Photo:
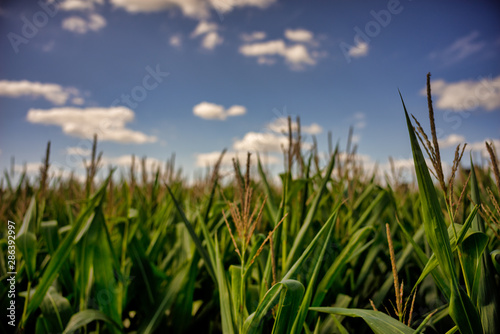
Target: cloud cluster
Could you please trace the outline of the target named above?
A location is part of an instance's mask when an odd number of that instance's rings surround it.
[[[369,50],[369,46],[368,43],[364,42],[357,42],[355,46],[351,47],[348,52],[348,54],[350,57],[357,58],[363,57],[368,55]]]
[[[48,83],[34,82],[26,80],[16,81],[0,80],[0,96],[4,96],[14,98],[18,98],[24,96],[29,96],[35,98],[43,98],[52,103],[58,105],[62,105],[66,103],[71,99],[72,103],[77,104],[82,104],[83,100],[80,95],[80,93],[77,89],[70,87],[63,87],[60,85],[52,83]]]
[[[314,37],[313,33],[307,30],[303,29],[298,29],[294,30],[290,29],[286,29],[284,34],[286,38],[294,42],[309,43],[314,41]]]
[[[239,49],[239,52],[243,55],[249,57],[256,57],[259,64],[271,65],[275,63],[275,59],[272,58],[276,56],[282,57],[291,68],[297,70],[303,69],[305,65],[315,65],[316,61],[309,49],[303,44],[299,44],[287,45],[284,40],[279,39],[277,40],[272,40],[268,41],[242,45]]]
[[[93,13],[88,15],[87,19],[83,18],[79,16],[72,16],[65,18],[62,22],[62,28],[66,30],[80,34],[85,34],[90,31],[96,32],[100,30],[105,27],[107,23],[104,17],[96,13]]]
[[[79,34],[85,34],[92,31],[95,32],[99,31],[107,25],[106,19],[101,15],[97,13],[97,5],[103,5],[105,0],[65,0],[59,3],[59,9],[69,12],[80,12],[80,14],[67,17],[62,20],[62,28],[69,31]]]
[[[246,107],[238,105],[234,105],[227,109],[224,108],[224,106],[208,102],[202,102],[193,107],[193,114],[201,118],[211,120],[225,120],[227,117],[244,115],[246,112]]]
[[[484,157],[489,158],[489,154],[486,148],[485,142],[492,144],[496,149],[496,153],[498,157],[500,154],[500,139],[485,138],[484,140],[467,143],[466,149],[476,153],[478,152]],[[466,138],[462,135],[453,133],[439,140],[439,145],[441,149],[450,148],[456,149],[455,148],[458,144],[462,144],[466,143]]]
[[[64,11],[91,11],[95,9],[95,5],[97,4],[101,5],[105,2],[102,0],[64,0],[59,3],[59,9],[63,10]]]
[[[109,0],[114,7],[123,9],[131,13],[136,13],[155,12],[169,10],[179,10],[185,16],[194,19],[206,19],[210,17],[212,9],[221,14],[229,12],[237,8],[248,7],[266,8],[277,1],[275,0],[146,0]]]
[[[489,142],[488,143],[493,145],[494,149],[496,149],[496,153],[497,159],[500,155],[500,139],[493,139],[489,138],[482,141],[474,142],[469,144],[467,147],[471,149],[476,152],[480,152],[481,156],[486,158],[490,158],[490,156],[486,148],[485,141]]]
[[[213,22],[201,21],[199,23],[191,34],[191,38],[195,38],[201,36],[203,36],[201,44],[202,48],[208,50],[212,50],[218,45],[222,44],[224,39],[218,32],[219,28],[217,24]]]
[[[441,148],[443,148],[456,147],[457,145],[465,142],[465,137],[461,135],[457,134],[451,134],[443,138],[438,140],[439,146]]]
[[[500,75],[495,78],[481,78],[477,80],[466,80],[450,83],[442,79],[432,80],[432,94],[438,97],[437,101],[435,105],[440,109],[448,109],[455,111],[473,110],[479,107],[489,111],[500,109]],[[419,92],[425,96],[427,90],[424,88]]]
[[[121,143],[131,143],[140,144],[156,142],[157,138],[154,136],[149,136],[141,132],[132,130],[126,127],[126,124],[133,121],[135,115],[133,111],[125,107],[96,108],[82,108],[63,107],[45,110],[35,109],[30,109],[26,117],[27,121],[35,124],[54,125],[60,126],[65,134],[75,137],[82,138],[92,138],[94,134],[98,135],[99,140],[104,141],[111,141]]]
[[[233,147],[236,151],[244,151],[270,152],[274,153],[281,152],[281,147],[286,147],[289,139],[285,136],[272,133],[247,132],[243,138],[234,142]]]
[[[241,139],[237,139],[233,142],[232,149],[227,152],[222,162],[222,165],[231,165],[233,156],[244,160],[248,151],[252,152],[267,153],[264,163],[272,165],[280,163],[282,148],[288,146],[288,137],[286,134],[288,131],[288,121],[286,117],[280,117],[269,123],[265,127],[266,131],[262,132],[247,132]],[[221,152],[210,152],[206,153],[197,154],[196,159],[196,166],[203,167],[215,164]],[[301,133],[314,135],[322,132],[322,128],[317,123],[313,123],[309,125],[301,125]],[[293,133],[297,131],[299,125],[293,121],[291,125]],[[311,148],[311,144],[302,141],[302,146],[305,150]]]

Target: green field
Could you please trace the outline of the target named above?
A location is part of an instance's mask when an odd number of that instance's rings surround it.
[[[429,136],[406,114],[416,179],[401,178],[396,167],[381,179],[376,172],[365,171],[356,155],[356,147],[334,148],[325,154],[302,149],[300,133],[290,131],[288,147],[284,147],[285,172],[278,176],[270,174],[255,153],[249,161],[236,161],[230,172],[217,165],[203,178],[188,184],[171,160],[164,169],[150,170],[132,167],[128,176],[118,177],[117,171],[101,169],[95,146],[91,161],[86,162],[87,182],[81,182],[74,178],[51,177],[49,152],[37,178],[5,172],[1,181],[0,304],[2,311],[1,332],[38,333],[270,333],[500,333],[499,297],[500,251],[500,178],[495,148],[489,147],[490,157],[481,165],[465,169],[472,161],[460,145],[450,173],[443,171],[431,107]],[[15,326],[9,325],[8,310],[12,285],[15,289]],[[14,286],[10,280],[13,262],[16,272]],[[98,181],[96,175],[106,175],[105,181]],[[406,110],[402,105],[400,118],[404,119]]]

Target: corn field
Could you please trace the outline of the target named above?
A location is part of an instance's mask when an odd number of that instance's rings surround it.
[[[165,168],[135,170],[134,163],[128,175],[119,177],[115,170],[101,170],[96,138],[91,161],[86,162],[86,183],[73,178],[56,178],[50,170],[50,143],[38,177],[34,179],[23,173],[14,176],[5,171],[0,188],[2,226],[0,232],[0,304],[5,313],[9,306],[11,290],[9,260],[15,262],[16,327],[8,324],[9,318],[4,316],[0,325],[2,333],[307,333],[500,333],[498,306],[500,302],[500,176],[495,148],[485,143],[490,155],[487,163],[465,169],[460,160],[469,160],[464,145],[457,147],[450,175],[446,177],[440,155],[428,82],[430,137],[416,119],[412,121],[403,102],[400,117],[406,120],[414,164],[414,181],[402,177],[396,167],[381,180],[376,171],[367,172],[356,157],[356,147],[333,148],[325,154],[302,149],[300,131],[289,126],[288,147],[284,148],[285,168],[279,179],[267,171],[258,154],[254,153],[245,161],[235,160],[231,171],[224,170],[220,160],[205,177],[188,184],[171,159]]]

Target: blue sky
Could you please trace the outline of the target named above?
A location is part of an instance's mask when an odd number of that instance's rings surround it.
[[[52,162],[56,169],[81,171],[82,159],[88,155],[92,133],[98,133],[104,163],[123,167],[129,164],[131,155],[148,156],[151,164],[164,162],[174,151],[188,178],[214,160],[223,148],[228,148],[226,163],[236,154],[244,154],[247,150],[267,152],[268,162],[276,172],[282,169],[280,145],[285,139],[281,132],[285,116],[300,116],[304,134],[309,143],[315,134],[321,151],[327,151],[327,132],[332,131],[334,140],[345,146],[349,127],[353,125],[360,158],[367,166],[377,163],[386,167],[389,155],[404,167],[411,157],[407,131],[397,90],[401,90],[408,108],[428,129],[426,97],[422,94],[427,72],[431,72],[436,119],[444,160],[451,163],[454,149],[458,143],[466,142],[480,156],[485,140],[493,140],[500,149],[500,6],[495,1],[363,1],[195,0],[44,0],[3,2],[0,8],[0,169],[8,168],[13,155],[19,170],[24,162],[30,171],[36,171],[48,140],[52,142]]]

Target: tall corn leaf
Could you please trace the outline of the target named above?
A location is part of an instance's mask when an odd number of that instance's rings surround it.
[[[327,168],[326,168],[324,177],[314,199],[305,219],[299,231],[296,236],[293,244],[286,261],[285,271],[287,271],[295,260],[296,256],[304,240],[307,231],[308,231],[317,211],[323,195],[325,191],[327,185],[330,180],[331,174],[333,170],[338,150],[338,145],[334,153],[330,158],[330,161]]]
[[[263,320],[268,316],[272,308],[278,303],[278,313],[273,328],[273,333],[288,333],[291,329],[303,296],[304,288],[302,284],[295,280],[285,279],[274,285],[266,294],[263,299],[259,304],[255,312],[250,315],[245,322],[244,329],[244,333],[251,334],[260,333],[259,329]]]
[[[342,315],[352,317],[361,317],[376,334],[414,334],[414,330],[384,313],[378,311],[359,309],[328,307],[311,307],[310,310],[320,312],[338,315]]]
[[[60,244],[57,250],[52,256],[42,276],[39,280],[36,290],[27,307],[26,314],[26,320],[32,312],[37,309],[45,296],[47,291],[58,274],[66,260],[69,256],[72,250],[86,232],[93,220],[94,216],[94,211],[98,205],[102,204],[110,176],[106,180],[98,191],[89,201],[87,207],[83,210],[74,224],[70,229],[63,241]]]
[[[315,296],[312,303],[313,306],[320,306],[334,281],[342,272],[351,255],[364,246],[367,236],[373,231],[373,227],[364,227],[355,232],[351,237],[348,243],[337,257],[320,282],[317,287]]]
[[[196,248],[200,253],[200,254],[203,259],[209,273],[215,280],[215,276],[214,267],[210,257],[206,250],[203,246],[201,241],[195,231],[193,224],[189,221],[179,203],[175,197],[170,187],[167,184],[166,187],[182,219],[182,220],[186,227],[192,239],[196,246]]]
[[[35,232],[36,216],[36,206],[37,208],[35,197],[33,197],[30,202],[30,204],[26,212],[21,226],[18,232],[16,240],[16,244],[24,260],[27,275],[29,281],[33,281],[36,267],[37,241]]]
[[[165,312],[171,307],[175,300],[175,299],[183,287],[183,282],[184,282],[189,271],[189,266],[185,266],[178,269],[177,273],[175,274],[173,278],[168,284],[165,289],[163,297],[160,302],[154,305],[153,309],[154,311],[149,313],[149,314],[143,322],[140,328],[139,332],[144,334],[148,334],[155,333],[155,330],[163,317],[165,316]]]
[[[481,262],[479,265],[479,278],[477,282],[477,305],[480,315],[483,327],[485,333],[500,333],[500,316],[499,312],[500,304],[500,287],[496,284],[495,277],[495,272],[487,247],[481,257]],[[481,201],[477,178],[473,162],[471,157],[471,196],[473,204],[477,206],[481,206]],[[479,214],[474,218],[473,225],[473,229],[483,232],[486,232],[485,224],[481,216]]]
[[[117,323],[121,323],[121,301],[117,281],[115,277],[112,249],[112,245],[108,241],[106,234],[107,227],[101,205],[96,209],[95,220],[91,228],[97,230],[97,243],[93,245],[94,249],[93,267],[94,271],[94,279],[95,297],[100,310],[112,319]],[[116,330],[113,326],[111,329],[114,331]]]
[[[304,325],[307,314],[316,285],[316,281],[318,277],[320,269],[323,264],[324,258],[326,251],[330,244],[334,223],[337,219],[338,213],[337,209],[331,217],[330,217],[325,226],[329,226],[328,234],[323,242],[322,248],[319,256],[316,260],[316,263],[314,264],[314,268],[311,279],[309,280],[307,288],[299,310],[297,316],[294,321],[292,329],[290,333],[295,333],[300,334],[301,330]]]
[[[462,334],[467,334],[482,333],[482,328],[478,312],[468,295],[459,287],[459,281],[456,273],[454,269],[454,261],[446,226],[439,203],[434,185],[431,178],[423,155],[416,137],[403,100],[401,96],[406,118],[413,154],[413,158],[417,177],[426,237],[431,248],[436,255],[440,266],[445,274],[450,279],[451,293],[449,311],[450,315],[460,330]]]
[[[414,290],[425,278],[430,273],[431,273],[437,285],[449,301],[451,293],[449,284],[439,270],[435,270],[439,265],[436,255],[433,253],[425,265],[420,276],[414,286]],[[472,233],[470,227],[478,209],[476,206],[468,216],[464,225],[455,224],[455,229],[459,229],[458,234],[457,232],[458,243],[461,244],[465,238]],[[457,241],[455,238],[453,227],[450,225],[448,228],[448,234],[452,251],[454,252],[457,247]],[[407,233],[403,226],[399,225],[417,251],[417,253],[423,253],[412,239]],[[425,255],[420,254],[419,256],[423,260],[427,258]]]
[[[227,283],[226,273],[224,269],[221,257],[217,238],[215,238],[215,251],[216,271],[216,275],[218,286],[219,297],[222,322],[222,326],[223,334],[230,334],[234,333],[234,327],[231,306],[231,299],[228,288]]]
[[[305,268],[302,268],[305,262],[311,255],[316,245],[322,242],[324,245],[325,240],[324,235],[328,233],[331,226],[334,222],[334,216],[335,218],[340,207],[341,203],[337,205],[337,206],[328,220],[323,226],[308,246],[303,252],[299,258],[287,272],[283,277],[282,280],[290,279],[294,278],[298,274],[299,270],[303,270]]]

